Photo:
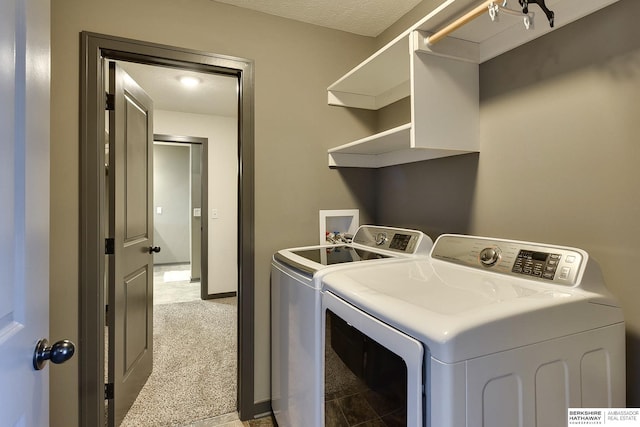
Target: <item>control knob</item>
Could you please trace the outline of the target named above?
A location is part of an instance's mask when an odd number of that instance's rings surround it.
[[[381,246],[382,245],[388,241],[387,233],[385,232],[380,232],[376,234],[375,239],[375,243],[377,246]]]
[[[498,247],[487,247],[480,252],[479,259],[482,265],[488,267],[492,266],[497,263],[500,258],[501,252]]]

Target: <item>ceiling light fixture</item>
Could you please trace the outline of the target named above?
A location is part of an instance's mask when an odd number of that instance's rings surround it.
[[[199,78],[191,76],[183,76],[179,78],[179,81],[185,86],[191,88],[198,86],[201,82]]]

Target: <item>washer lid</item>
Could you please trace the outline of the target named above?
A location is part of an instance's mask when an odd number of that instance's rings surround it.
[[[279,251],[274,254],[274,258],[282,263],[312,275],[321,269],[331,265],[344,264],[372,260],[378,260],[392,257],[392,256],[381,253],[346,245],[337,245],[335,246],[322,246],[295,248]]]
[[[355,264],[361,261],[383,261],[391,258],[410,257],[426,257],[433,246],[432,240],[421,231],[390,227],[363,225],[358,228],[352,242],[348,244],[316,245],[280,250],[274,254],[274,260],[293,268],[309,276],[313,276],[329,267],[342,267]]]
[[[495,274],[441,261],[422,259],[383,265],[379,264],[358,270],[330,273],[323,278],[324,291],[332,293],[382,321],[425,343],[433,357],[447,363],[451,363],[588,330],[624,321],[619,307],[599,303],[602,295],[581,289],[544,283],[530,279]]]

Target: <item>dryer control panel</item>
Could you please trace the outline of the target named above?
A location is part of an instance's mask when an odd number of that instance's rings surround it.
[[[581,249],[518,241],[459,235],[442,235],[437,240],[431,252],[432,258],[482,270],[570,286],[579,285],[589,255]]]

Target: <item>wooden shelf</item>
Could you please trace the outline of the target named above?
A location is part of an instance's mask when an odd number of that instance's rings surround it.
[[[361,108],[365,109],[376,110],[406,97],[410,95],[410,63],[409,59],[412,49],[412,42],[408,34],[389,44],[355,68],[328,88],[328,103],[332,105]]]
[[[386,166],[384,161],[386,153],[408,150],[411,148],[410,143],[411,124],[409,123],[378,134],[374,135],[328,150],[329,162],[329,166],[334,167],[379,167]]]
[[[376,168],[478,151],[478,141],[479,111],[478,107],[479,87],[478,64],[419,52],[411,52],[410,57],[411,122],[403,125],[329,150],[329,167],[369,167]]]
[[[530,12],[535,12],[534,25],[530,30],[525,29],[522,18],[501,13],[494,23],[486,13],[432,46],[425,41],[428,36],[478,4],[477,0],[446,0],[436,9],[374,54],[328,88],[328,103],[332,105],[377,110],[406,97],[411,97],[411,123],[328,150],[330,166],[379,167],[464,153],[478,151],[478,102],[477,65],[551,31],[546,17],[536,4],[530,4]],[[561,27],[619,0],[547,0],[546,5],[555,12],[555,28]],[[510,0],[508,6],[515,10],[519,7],[518,0]]]
[[[354,167],[377,168],[400,164],[426,160],[473,152],[477,150],[472,150],[441,148],[426,148],[417,146],[412,143],[411,134],[413,130],[413,126],[410,123],[328,150],[329,167]]]

